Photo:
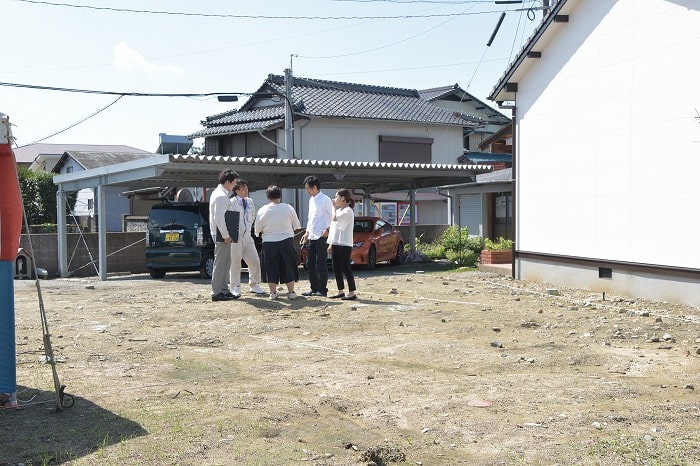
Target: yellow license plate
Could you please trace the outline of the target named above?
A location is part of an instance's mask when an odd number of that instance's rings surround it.
[[[175,242],[179,241],[180,237],[179,233],[166,233],[165,236],[165,241],[168,242]]]

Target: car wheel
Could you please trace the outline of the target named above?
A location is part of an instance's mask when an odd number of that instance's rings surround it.
[[[200,269],[200,277],[206,279],[211,279],[213,272],[214,257],[208,254],[203,260]]]
[[[373,244],[370,248],[367,259],[367,262],[365,268],[368,270],[373,270],[376,266],[376,249],[374,245]]]
[[[400,242],[397,247],[397,249],[396,256],[390,261],[392,265],[400,265],[403,261],[405,256],[404,253],[404,247],[403,243]]]
[[[165,277],[166,273],[164,270],[151,269],[149,270],[151,278],[156,279],[161,279]]]

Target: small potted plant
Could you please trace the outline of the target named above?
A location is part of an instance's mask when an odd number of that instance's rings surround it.
[[[513,244],[512,240],[506,239],[500,236],[496,241],[486,238],[484,242],[484,248],[481,253],[480,258],[481,264],[498,264],[511,263],[513,259]]]

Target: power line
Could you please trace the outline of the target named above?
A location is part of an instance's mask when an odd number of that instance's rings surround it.
[[[444,25],[445,24],[455,19],[455,17],[451,17],[434,26],[406,38],[393,42],[375,48],[331,56],[310,56],[298,55],[299,58],[316,59],[325,59],[338,58],[362,54],[384,49],[410,40],[425,34]]]
[[[15,0],[13,1],[35,4],[82,9],[127,13],[153,14],[177,16],[218,18],[249,19],[284,20],[353,20],[376,19],[414,19],[440,17],[455,17],[478,14],[488,14],[501,12],[503,10],[493,11],[485,11],[477,13],[454,13],[402,15],[366,16],[296,16],[282,15],[278,16],[268,15],[246,15],[224,14],[197,13],[154,10],[147,10],[107,7],[101,7],[86,5],[79,5],[64,3],[59,3],[36,0]]]
[[[38,90],[44,90],[87,94],[110,95],[134,97],[187,97],[191,98],[196,97],[211,97],[221,95],[248,95],[251,93],[241,92],[220,92],[198,93],[149,93],[131,92],[109,91],[81,89],[67,88],[35,85],[16,83],[12,83],[0,82],[0,86],[31,89]]]
[[[49,135],[36,140],[28,144],[21,146],[17,146],[17,148],[23,147],[43,141],[57,135],[70,129],[84,122],[100,113],[110,107],[125,96],[120,95],[113,101],[107,105],[85,117],[74,123],[64,128]]]
[[[432,4],[455,5],[487,3],[493,3],[494,0],[458,0],[454,1],[446,0],[330,0],[337,2],[362,3],[384,3],[407,4],[414,4],[418,3],[423,4]]]

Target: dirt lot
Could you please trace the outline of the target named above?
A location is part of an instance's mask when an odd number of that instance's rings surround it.
[[[19,396],[23,409],[0,410],[3,445],[0,449],[0,464],[163,464],[348,465],[365,464],[480,465],[511,464],[700,464],[700,309],[598,295],[579,290],[554,288],[473,271],[447,270],[436,265],[408,264],[396,267],[380,265],[373,273],[357,270],[359,302],[324,299],[271,300],[247,294],[238,301],[211,303],[208,283],[190,274],[173,274],[160,281],[144,276],[111,277],[103,283],[93,279],[59,279],[40,282],[56,356],[58,374],[75,406],[56,412],[50,366],[42,363],[42,331],[35,282],[15,281]]]

